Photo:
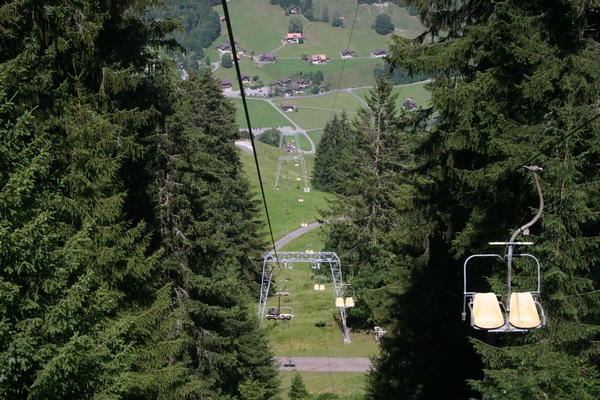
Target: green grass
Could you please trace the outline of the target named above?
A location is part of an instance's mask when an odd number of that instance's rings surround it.
[[[330,111],[335,106],[335,110],[345,110],[354,113],[360,104],[358,100],[349,93],[329,93],[321,96],[286,100],[287,99],[277,100],[273,101],[278,104],[285,103],[292,103],[299,107],[311,107],[322,108]],[[290,116],[294,115],[290,112]]]
[[[289,117],[295,121],[298,125],[304,129],[311,129],[324,128],[326,124],[333,116],[333,114],[341,115],[341,112],[331,113],[331,111],[325,110],[306,109],[300,108],[295,112],[289,113]]]
[[[261,171],[267,203],[276,240],[286,234],[300,227],[303,222],[315,222],[319,216],[319,210],[325,210],[328,206],[326,199],[333,196],[313,189],[308,193],[304,193],[302,183],[295,179],[301,176],[300,168],[294,166],[294,163],[289,161],[284,164],[281,174],[279,191],[274,189],[275,177],[278,157],[282,155],[291,155],[273,147],[256,141],[257,154]],[[257,198],[260,199],[257,174],[252,155],[240,151],[240,156],[244,169]],[[304,154],[309,177],[311,176],[314,160],[314,155]],[[262,204],[260,208],[262,219],[264,217]],[[303,198],[303,202],[298,202],[298,198]]]
[[[378,345],[370,334],[357,332],[351,332],[352,344],[343,344],[341,329],[336,322],[335,317],[339,315],[334,305],[334,299],[333,286],[329,279],[329,272],[324,269],[318,272],[327,278],[325,292],[314,292],[313,288],[315,271],[311,269],[309,264],[296,264],[293,269],[275,270],[273,278],[278,285],[285,285],[291,295],[282,299],[282,307],[293,307],[296,316],[290,321],[264,321],[264,326],[273,351],[278,356],[362,357],[367,357],[377,354]],[[288,245],[284,250],[288,251],[323,250],[323,240],[318,229],[302,236]],[[270,298],[268,304],[275,306],[278,301],[274,298]]]
[[[323,130],[321,129],[317,129],[319,130],[315,130],[307,132],[308,134],[312,139],[315,144],[315,146],[318,146],[319,142],[320,142],[323,135]]]
[[[332,393],[341,397],[341,400],[360,398],[364,391],[366,375],[366,373],[353,373],[349,372],[337,373],[309,372],[289,372],[280,372],[281,382],[280,388],[283,399],[288,399],[287,393],[290,389],[292,380],[295,374],[299,373],[308,391],[312,395],[318,395],[324,393]]]
[[[410,97],[417,101],[417,107],[425,107],[429,105],[429,101],[431,97],[431,93],[425,88],[426,83],[419,83],[417,84],[394,88],[393,92],[398,94],[397,103],[399,107],[403,107],[404,100],[406,97]],[[354,89],[353,92],[358,95],[362,98],[365,99],[370,89]]]
[[[254,51],[257,55],[273,49],[282,45],[282,39],[286,32],[289,24],[289,17],[285,15],[285,11],[280,7],[275,5],[271,5],[268,0],[236,0],[228,5],[229,12],[231,19],[234,35],[241,48],[248,52]],[[226,27],[222,23],[222,34],[215,42],[215,46],[225,41]],[[222,5],[214,8],[220,15],[223,15]]]
[[[240,67],[241,73],[251,76],[258,76],[265,86],[271,82],[285,78],[295,73],[303,72],[304,73],[322,71],[326,80],[334,87],[338,88],[339,78],[343,69],[343,77],[341,87],[370,86],[375,82],[373,72],[378,63],[383,62],[378,59],[363,59],[333,60],[326,64],[320,65],[313,65],[301,60],[279,60],[278,62],[264,65],[259,67],[253,63],[249,57],[242,57],[240,61]],[[234,89],[239,89],[236,80],[235,68],[220,68],[213,73],[218,78],[229,78],[234,84]]]
[[[287,120],[269,104],[266,102],[258,100],[251,100],[247,102],[253,129],[254,128],[268,127],[285,126],[291,126],[291,123]],[[241,99],[231,99],[234,103],[236,107],[236,122],[241,129],[247,128],[244,112],[242,105]]]

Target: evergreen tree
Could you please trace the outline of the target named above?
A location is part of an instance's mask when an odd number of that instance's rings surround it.
[[[0,16],[3,33],[0,37],[0,156],[0,307],[0,397],[10,399],[38,399],[107,398],[187,399],[207,393],[213,398],[239,396],[243,381],[259,380],[265,389],[264,398],[272,397],[277,387],[272,359],[255,321],[245,304],[249,303],[248,288],[255,284],[262,246],[256,214],[233,143],[236,133],[232,105],[223,99],[220,88],[211,77],[174,87],[171,67],[163,63],[152,49],[174,45],[163,38],[177,26],[171,20],[147,21],[139,14],[154,1],[93,2],[37,1],[9,1]],[[180,99],[182,93],[189,93],[192,98]]]
[[[301,400],[306,399],[310,396],[305,386],[302,378],[299,373],[295,373],[294,377],[292,378],[292,382],[288,394],[289,400]]]
[[[380,35],[386,35],[394,31],[395,25],[391,21],[391,17],[386,14],[378,14],[373,25],[373,29]]]
[[[275,147],[279,147],[280,140],[281,136],[281,132],[277,129],[273,128],[269,129],[264,132],[259,136],[258,135],[258,140],[262,142],[270,145]]]
[[[223,68],[232,68],[233,64],[233,60],[231,54],[229,53],[224,53],[221,57],[220,63]]]
[[[288,28],[288,32],[291,33],[303,33],[303,25],[301,20],[297,17],[291,17],[290,20]]]
[[[597,228],[598,221],[597,170],[599,125],[597,103],[600,93],[598,62],[598,31],[588,28],[600,24],[598,4],[564,0],[551,3],[507,1],[480,6],[473,3],[456,3],[452,11],[435,6],[435,1],[416,1],[428,33],[442,37],[429,44],[410,43],[398,38],[392,47],[393,63],[411,72],[434,74],[432,107],[419,114],[428,123],[435,112],[436,122],[421,130],[422,138],[415,143],[418,166],[414,170],[414,226],[399,227],[393,234],[399,248],[405,248],[408,275],[394,299],[389,314],[392,322],[370,380],[369,398],[378,399],[403,397],[416,399],[443,398],[460,399],[473,395],[466,381],[487,398],[523,399],[568,398],[595,398],[599,397],[597,343],[600,327],[598,287]],[[534,163],[547,168],[541,177],[547,205],[540,224],[533,228],[535,246],[529,251],[542,258],[542,301],[549,319],[548,327],[522,335],[484,336],[458,322],[463,259],[473,253],[489,253],[488,240],[503,240],[523,222],[529,220],[537,203],[530,179],[519,166]],[[526,270],[516,269],[514,282],[523,289],[531,280]],[[469,343],[473,343],[485,366],[482,379],[482,365]],[[494,274],[490,281],[496,282],[503,278]]]
[[[315,167],[313,171],[312,183],[316,189],[339,194],[348,194],[352,192],[353,181],[356,177],[354,161],[354,155],[356,151],[356,138],[351,130],[345,112],[339,117],[335,113],[332,120],[327,123],[322,138],[317,147],[315,162]]]
[[[241,167],[233,142],[237,135],[232,105],[224,98],[216,81],[208,73],[201,77],[192,75],[174,95],[181,98],[172,115],[165,122],[164,128],[153,139],[155,155],[150,170],[156,171],[152,190],[155,204],[155,223],[164,256],[164,264],[174,285],[172,289],[172,301],[180,317],[174,334],[182,342],[177,358],[201,378],[209,396],[227,395],[239,396],[242,386],[253,380],[261,382],[263,390],[263,400],[272,397],[277,391],[276,371],[273,366],[273,359],[259,330],[257,322],[247,306],[250,302],[249,284],[256,280],[263,241],[256,235],[259,229],[255,206],[250,197],[248,185],[242,178]]]
[[[404,223],[403,214],[409,207],[410,188],[403,170],[410,167],[412,160],[406,149],[409,135],[403,128],[408,125],[408,120],[396,110],[396,95],[392,95],[392,87],[388,80],[380,80],[367,98],[368,108],[361,108],[349,131],[355,138],[355,144],[342,160],[346,173],[354,165],[353,176],[346,176],[344,196],[332,204],[332,216],[344,216],[348,219],[326,227],[329,234],[327,247],[335,250],[340,256],[343,264],[347,269],[345,273],[349,275],[361,301],[350,311],[348,321],[355,326],[379,325],[387,320],[385,303],[388,297],[382,290],[388,279],[396,273],[399,261],[394,256],[395,249],[389,235],[396,225]]]

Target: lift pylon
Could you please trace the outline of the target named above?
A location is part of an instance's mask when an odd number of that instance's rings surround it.
[[[279,156],[277,167],[275,179],[275,189],[278,189],[281,172],[282,167],[284,163],[289,161],[293,161],[295,165],[297,164],[301,174],[304,185],[303,192],[310,192],[310,186],[309,188],[308,178],[305,160],[303,155],[296,155],[292,156]]]
[[[342,273],[340,260],[335,252],[277,252],[277,260],[274,252],[270,252],[264,257],[258,315],[261,324],[266,315],[267,301],[272,279],[273,271],[278,264],[307,263],[314,264],[318,263],[329,266],[331,273],[333,282],[335,298],[345,298],[346,296],[348,285],[344,283]],[[346,305],[344,304],[338,307],[340,314],[340,319],[342,324],[343,340],[346,344],[351,343],[350,333],[346,323]]]

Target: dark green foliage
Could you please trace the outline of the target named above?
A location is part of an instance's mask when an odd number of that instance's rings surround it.
[[[421,138],[415,142],[416,168],[412,170],[413,207],[407,215],[414,220],[398,226],[390,236],[403,259],[407,276],[395,282],[396,288],[388,314],[391,323],[370,381],[369,397],[375,399],[404,398],[424,399],[437,398],[461,399],[477,395],[472,388],[487,398],[519,399],[574,398],[590,399],[600,397],[597,341],[600,333],[598,256],[598,169],[600,128],[597,101],[600,96],[598,30],[600,10],[597,4],[566,0],[551,3],[508,1],[487,4],[455,3],[451,10],[432,1],[417,1],[422,20],[430,32],[443,37],[431,44],[411,43],[397,38],[392,48],[392,62],[406,71],[439,76],[431,85],[433,107],[418,114],[424,128],[417,131]],[[534,246],[528,251],[540,257],[542,264],[542,300],[549,318],[548,327],[527,334],[486,336],[460,323],[462,262],[471,253],[488,253],[496,249],[485,244],[491,240],[507,240],[511,232],[533,216],[537,201],[531,178],[520,166],[533,163],[546,167],[541,177],[547,205],[541,221],[532,230]],[[519,288],[531,288],[531,272],[517,265],[514,282]],[[489,281],[497,292],[505,291],[502,272],[493,273]]]
[[[204,57],[204,49],[209,47],[220,34],[221,30],[221,26],[218,13],[212,9],[212,4],[207,0],[165,0],[164,6],[152,8],[147,14],[147,18],[154,20],[165,18],[171,18],[181,22],[181,29],[172,35],[186,51],[185,55],[178,53],[177,59],[188,60],[194,61],[197,57]],[[187,67],[195,67],[197,70],[197,63],[191,62]]]
[[[356,166],[352,163],[355,161],[356,143],[355,132],[350,130],[350,126],[345,113],[339,117],[335,113],[332,120],[327,123],[322,138],[317,147],[313,176],[311,181],[315,188],[323,191],[341,194],[350,194],[354,189],[352,182],[356,177]]]
[[[344,27],[344,22],[342,18],[341,19],[341,14],[337,11],[335,12],[334,13],[331,21],[331,25],[334,27]]]
[[[329,22],[329,12],[328,7],[324,6],[323,8],[322,15],[322,21],[325,22]]]
[[[248,185],[241,176],[241,166],[233,143],[238,133],[234,120],[233,106],[224,98],[216,81],[208,73],[200,77],[193,75],[182,85],[174,113],[165,122],[164,128],[152,138],[154,158],[149,170],[155,171],[152,189],[155,210],[154,223],[164,258],[163,263],[174,285],[172,292],[173,301],[180,315],[180,326],[174,334],[182,340],[179,359],[203,381],[208,389],[207,394],[237,396],[241,384],[253,379],[261,382],[264,392],[263,399],[272,397],[277,390],[276,373],[271,356],[253,314],[246,306],[250,301],[248,285],[256,279],[262,247],[261,239],[256,235],[259,227],[254,204],[250,198]],[[198,346],[202,347],[202,352],[197,351]]]
[[[296,373],[293,378],[290,388],[288,392],[288,396],[290,400],[301,400],[306,399],[310,396],[305,386],[302,378],[300,374]]]
[[[395,25],[391,21],[391,17],[386,14],[378,14],[373,25],[373,29],[380,35],[386,35],[394,31]]]
[[[220,63],[222,67],[227,68],[232,68],[233,64],[233,60],[231,54],[229,53],[225,53],[221,56],[221,60]]]
[[[269,129],[264,132],[259,136],[258,135],[258,140],[262,142],[270,145],[275,147],[279,147],[280,140],[281,136],[281,132],[277,129],[273,128]]]
[[[186,399],[208,395],[214,399],[238,396],[242,383],[255,379],[263,383],[264,399],[274,396],[277,385],[270,355],[252,313],[246,307],[262,248],[256,214],[233,144],[236,133],[233,105],[223,99],[218,84],[209,76],[177,86],[172,81],[171,66],[165,65],[151,49],[160,47],[173,50],[173,43],[162,39],[177,25],[168,19],[148,22],[139,14],[154,1],[95,2],[91,1],[13,1],[1,6],[0,65],[0,293],[0,397],[8,399],[72,399],[76,398],[145,399]]]
[[[390,235],[397,225],[407,223],[403,216],[411,207],[410,201],[411,189],[403,172],[412,165],[412,156],[407,151],[410,135],[402,129],[407,124],[406,117],[395,109],[396,96],[392,95],[392,87],[388,81],[380,80],[367,98],[368,108],[361,108],[346,135],[346,140],[355,141],[350,146],[344,145],[341,149],[349,149],[337,157],[342,160],[336,168],[345,168],[341,171],[346,175],[340,183],[344,196],[332,204],[332,216],[345,216],[348,220],[327,226],[329,235],[326,247],[336,251],[347,269],[346,274],[352,277],[352,283],[357,292],[357,306],[350,311],[348,321],[352,326],[370,328],[374,325],[381,325],[389,320],[387,315],[392,289],[385,286],[402,274],[399,269],[400,256],[395,254],[396,250]]]
[[[422,81],[431,77],[424,74],[411,74],[402,69],[397,67],[393,68],[387,63],[383,63],[376,66],[374,70],[374,75],[376,79],[380,79],[385,77],[391,81],[393,85],[397,85],[416,82]]]
[[[288,32],[291,33],[303,33],[303,25],[301,20],[297,17],[291,17],[290,20],[288,28]]]

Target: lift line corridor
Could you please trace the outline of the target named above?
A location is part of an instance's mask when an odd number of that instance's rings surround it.
[[[331,274],[333,282],[335,298],[335,303],[340,313],[340,318],[342,326],[343,340],[345,344],[350,344],[351,340],[349,330],[346,323],[346,308],[350,306],[354,302],[343,301],[351,298],[352,295],[346,296],[349,286],[343,282],[340,259],[335,252],[326,252],[306,251],[304,252],[278,252],[276,257],[274,252],[270,252],[265,256],[263,266],[258,316],[261,324],[266,316],[266,310],[270,287],[272,283],[272,277],[274,269],[280,264],[287,265],[295,263],[319,263],[322,265],[328,264]]]

